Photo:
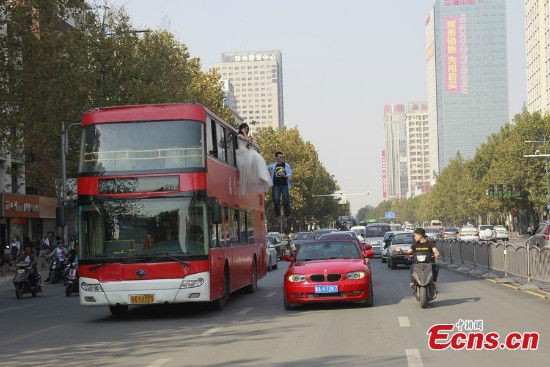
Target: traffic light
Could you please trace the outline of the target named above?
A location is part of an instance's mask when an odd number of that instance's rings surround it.
[[[513,196],[513,188],[511,184],[506,184],[506,195],[509,196]]]
[[[498,184],[497,187],[497,194],[499,197],[504,195],[504,185],[502,184]]]
[[[494,197],[495,193],[495,189],[494,185],[489,185],[488,188],[487,192],[487,196],[492,197]]]

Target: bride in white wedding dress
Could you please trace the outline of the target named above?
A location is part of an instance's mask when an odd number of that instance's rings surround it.
[[[253,148],[254,139],[249,136],[249,127],[245,122],[239,126],[237,150],[236,154],[237,162],[237,166],[240,172],[239,188],[241,196],[251,193],[266,193],[272,185],[272,181],[265,161],[261,155]]]

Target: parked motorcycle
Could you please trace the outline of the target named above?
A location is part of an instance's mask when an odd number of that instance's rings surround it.
[[[68,298],[73,292],[77,293],[79,290],[78,282],[79,284],[79,276],[76,263],[74,262],[68,264],[65,273],[65,293]]]
[[[420,304],[421,308],[426,308],[429,301],[435,300],[437,293],[437,289],[433,277],[433,273],[432,262],[428,262],[431,260],[432,254],[428,252],[418,252],[411,256],[415,260],[412,266],[412,280],[413,284],[411,286],[413,293]]]
[[[39,272],[36,272],[36,279],[35,284],[31,284],[30,275],[31,275],[32,267],[31,263],[25,262],[24,261],[16,264],[17,270],[13,279],[13,283],[15,287],[15,296],[19,299],[26,293],[31,293],[32,297],[36,297],[37,293],[42,291],[41,282],[41,277]]]

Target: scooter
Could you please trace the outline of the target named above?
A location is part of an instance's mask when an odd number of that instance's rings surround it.
[[[433,271],[432,267],[433,263],[429,262],[432,256],[432,254],[428,252],[418,252],[412,255],[414,261],[412,265],[412,284],[411,286],[413,293],[420,304],[421,308],[426,308],[429,302],[435,299],[437,294],[437,290],[436,285],[433,279]]]
[[[26,293],[31,293],[32,297],[36,297],[37,293],[42,291],[41,282],[41,276],[39,272],[36,272],[36,284],[31,284],[30,277],[31,272],[32,268],[31,264],[27,262],[20,262],[16,264],[17,270],[14,277],[13,281],[12,281],[15,287],[15,296],[19,299]]]
[[[79,276],[76,263],[74,262],[68,264],[65,273],[65,296],[70,297],[73,292],[77,293],[79,290],[78,282],[79,284]]]
[[[48,279],[51,284],[57,283],[58,281],[62,279],[63,271],[63,265],[65,261],[65,259],[61,260],[55,257],[54,258],[51,264],[48,278],[46,281],[48,281]]]

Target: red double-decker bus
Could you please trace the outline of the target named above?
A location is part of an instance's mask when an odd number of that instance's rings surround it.
[[[195,302],[209,302],[221,309],[232,292],[245,287],[252,292],[256,289],[258,279],[266,275],[264,194],[239,195],[236,162],[236,130],[199,104],[160,104],[101,108],[87,111],[82,118],[82,136],[78,183],[80,303],[87,306],[107,305],[115,316],[126,312],[129,305]]]

